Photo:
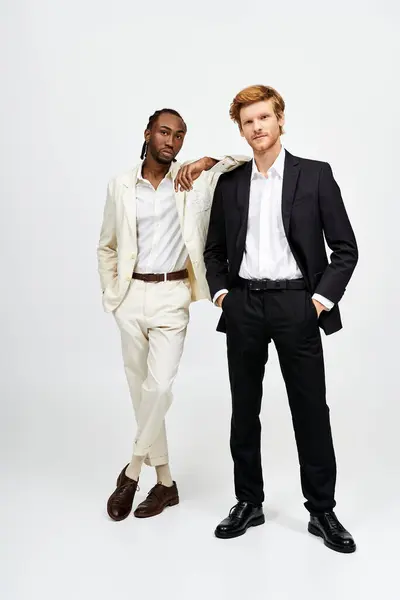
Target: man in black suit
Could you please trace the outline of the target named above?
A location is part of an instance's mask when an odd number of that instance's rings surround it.
[[[237,503],[215,530],[216,537],[229,538],[244,534],[248,527],[264,523],[262,504],[264,499],[260,447],[261,430],[259,417],[262,395],[262,384],[270,340],[275,343],[288,395],[299,458],[302,489],[310,516],[308,531],[322,537],[329,548],[342,552],[353,552],[356,548],[353,538],[340,523],[333,511],[336,474],[336,464],[325,392],[324,360],[319,327],[328,335],[342,328],[338,303],[344,292],[358,260],[356,240],[330,166],[326,163],[295,157],[282,148],[280,137],[283,132],[285,103],[277,91],[267,86],[252,86],[241,91],[232,102],[230,114],[253,151],[254,159],[220,177],[214,196],[204,257],[211,296],[223,312],[217,329],[227,334],[227,347],[232,403],[231,442]],[[332,252],[329,263],[325,249],[324,237]]]

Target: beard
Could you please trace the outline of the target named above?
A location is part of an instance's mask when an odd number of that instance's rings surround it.
[[[251,140],[248,142],[254,152],[258,153],[262,153],[266,152],[275,146],[280,138],[280,133],[274,134],[268,133],[267,137],[262,138],[259,140]]]
[[[156,151],[153,147],[149,145],[148,147],[148,151],[156,162],[163,165],[170,165],[174,160],[175,159],[175,155],[166,156],[166,155],[161,154],[161,151]]]

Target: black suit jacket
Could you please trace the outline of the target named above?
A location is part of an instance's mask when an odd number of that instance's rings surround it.
[[[327,163],[295,157],[285,150],[285,159],[282,198],[282,217],[287,240],[310,293],[318,293],[336,303],[331,311],[322,313],[319,320],[320,326],[328,336],[342,328],[338,303],[344,293],[358,260],[357,244],[341,195],[340,190]],[[248,218],[252,160],[230,172],[222,175],[215,190],[204,256],[207,271],[206,275],[212,298],[220,289],[233,287],[237,279],[245,248]],[[223,313],[216,330],[226,332],[225,321]],[[332,252],[329,263],[326,253],[324,237]]]

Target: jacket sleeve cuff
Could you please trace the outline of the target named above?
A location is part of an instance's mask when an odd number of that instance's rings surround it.
[[[235,155],[231,156],[228,155],[224,156],[217,156],[211,157],[218,161],[210,170],[210,172],[215,173],[225,173],[230,171],[234,169],[244,163],[250,160],[248,156],[240,155]]]

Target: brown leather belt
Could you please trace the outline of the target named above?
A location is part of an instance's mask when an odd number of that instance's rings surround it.
[[[141,280],[147,282],[155,282],[171,281],[182,280],[188,278],[188,269],[184,269],[179,271],[169,273],[161,274],[149,274],[133,273],[131,278]]]

